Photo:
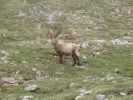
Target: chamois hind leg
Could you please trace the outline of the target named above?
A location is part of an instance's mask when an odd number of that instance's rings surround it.
[[[79,51],[75,50],[74,55],[76,60],[76,64],[80,66],[81,65],[79,56],[79,54],[80,56]]]
[[[72,54],[73,64],[72,66],[75,66],[76,62],[76,58],[74,54]]]
[[[80,66],[81,65],[80,61],[79,56],[75,55],[75,56],[77,63],[76,64]]]

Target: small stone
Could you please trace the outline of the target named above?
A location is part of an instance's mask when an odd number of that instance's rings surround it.
[[[113,78],[115,77],[111,76],[106,79],[109,81],[115,79]]]
[[[90,45],[86,42],[85,42],[81,44],[81,47],[84,48],[88,48],[89,46]]]
[[[98,55],[100,55],[100,52],[96,52],[95,54]]]
[[[24,60],[24,61],[21,62],[24,64],[26,64],[28,62]]]
[[[22,100],[32,100],[33,98],[33,96],[25,96],[20,99]]]
[[[32,71],[36,72],[38,70],[36,68],[32,68]]]
[[[84,79],[83,82],[88,82],[89,80],[88,79]]]
[[[72,82],[73,83],[70,83],[69,87],[72,87],[76,84]]]
[[[33,92],[37,90],[38,88],[38,86],[37,85],[33,85],[29,84],[28,86],[23,89],[26,91]]]
[[[19,74],[20,72],[18,69],[15,73],[15,74]]]
[[[54,77],[55,81],[59,81],[59,78],[55,78]]]
[[[84,55],[81,57],[86,60],[88,58]]]
[[[122,96],[126,96],[127,94],[123,92],[120,92],[121,97]]]
[[[90,94],[92,91],[84,89],[81,89],[80,92],[80,96],[82,96]]]
[[[115,73],[119,74],[120,72],[120,71],[117,67],[115,70]]]
[[[100,94],[99,94],[96,96],[96,100],[107,100],[106,95]]]
[[[84,69],[87,67],[85,66],[81,65],[83,66],[79,66],[79,68]]]

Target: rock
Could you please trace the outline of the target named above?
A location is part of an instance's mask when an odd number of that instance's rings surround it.
[[[80,93],[79,95],[75,97],[75,100],[79,100],[81,98],[86,95],[90,95],[88,94],[92,93],[92,91],[84,89],[82,89],[81,88]]]
[[[78,95],[83,96],[90,94],[92,91],[84,89],[81,89],[80,92],[81,93]]]
[[[83,42],[80,46],[83,48],[88,48],[89,47],[89,43],[87,42]]]
[[[120,72],[120,71],[117,67],[115,70],[115,73],[119,74]]]
[[[76,84],[72,82],[73,83],[70,83],[69,87],[72,87]]]
[[[82,58],[85,60],[87,60],[87,56],[83,55]]]
[[[122,96],[126,96],[127,94],[123,92],[120,92],[121,97]]]
[[[16,16],[17,17],[22,17],[26,16],[26,14],[20,10]]]
[[[124,36],[123,39],[129,41],[133,41],[133,37],[129,36]]]
[[[25,96],[20,99],[22,100],[32,100],[33,98],[33,96]]]
[[[37,68],[32,68],[32,71],[35,72],[37,71]]]
[[[79,95],[75,97],[75,100],[80,100],[80,98],[84,97]]]
[[[38,86],[36,85],[32,85],[30,84],[24,88],[25,91],[34,92],[38,89]]]
[[[83,65],[81,66],[79,66],[79,68],[84,69],[87,67]]]
[[[23,60],[22,62],[23,64],[27,64],[27,61]]]
[[[95,55],[100,55],[100,52],[96,52]]]
[[[103,39],[96,39],[95,42],[100,43],[104,43],[107,42]]]
[[[4,86],[5,85],[18,85],[18,81],[13,77],[2,77],[1,80]]]
[[[133,56],[133,53],[129,54],[132,56]]]
[[[108,81],[112,81],[116,78],[110,74],[107,74],[106,79]]]
[[[86,91],[82,94],[87,95],[88,95],[92,93],[92,92],[93,91],[90,90]]]
[[[96,100],[107,100],[106,95],[100,94],[99,94],[96,96]]]
[[[9,53],[7,51],[3,50],[1,50],[0,53],[6,56],[9,56]]]
[[[129,44],[128,40],[126,40],[122,38],[119,38],[112,40],[112,44],[115,45],[121,45],[119,46],[124,45],[125,45]]]
[[[86,77],[88,80],[95,81],[96,81],[100,78],[97,76],[88,76]]]
[[[35,79],[38,80],[43,80],[47,78],[47,75],[43,75],[45,74],[43,72],[38,70],[38,71],[35,72]]]

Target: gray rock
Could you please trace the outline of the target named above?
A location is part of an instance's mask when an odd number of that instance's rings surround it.
[[[24,90],[26,91],[33,92],[37,90],[38,88],[38,86],[36,85],[27,84],[29,85],[25,87]]]
[[[113,76],[109,76],[111,77],[107,77],[107,81],[111,81],[115,79]]]
[[[13,77],[3,77],[2,76],[1,81],[3,84],[4,85],[18,85],[18,81]]]
[[[89,47],[89,43],[87,42],[83,42],[81,45],[82,48],[88,48]]]
[[[82,89],[81,88],[80,93],[79,95],[82,96],[88,95],[93,92],[90,90]]]
[[[96,100],[107,100],[106,95],[100,94],[99,94],[96,96]]]
[[[122,96],[126,96],[127,94],[123,92],[120,92],[121,97]]]
[[[121,71],[117,68],[113,71],[115,71],[115,73],[119,74],[120,72]]]
[[[85,60],[87,60],[87,56],[83,55],[82,58]]]
[[[92,93],[92,91],[91,90],[81,89],[79,92],[81,93],[79,95],[75,97],[75,100],[80,100],[80,98],[85,97],[83,96],[88,95]]]
[[[32,100],[33,98],[33,96],[25,96],[20,99],[22,100]]]

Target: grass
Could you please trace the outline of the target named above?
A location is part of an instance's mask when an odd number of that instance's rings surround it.
[[[74,37],[75,41],[93,40],[95,38],[103,38],[107,40],[111,39],[115,37],[128,36],[132,36],[132,25],[131,16],[130,16],[122,12],[122,16],[110,15],[113,10],[115,13],[115,7],[111,1],[107,2],[96,0],[85,0],[84,2],[81,0],[64,1],[58,0],[52,1],[54,0],[26,0],[26,2],[19,0],[0,0],[0,50],[0,77],[14,77],[19,80],[21,77],[25,80],[33,84],[37,84],[40,88],[35,92],[25,92],[23,83],[17,86],[0,86],[0,100],[19,100],[21,96],[30,95],[34,95],[33,100],[74,100],[77,95],[79,95],[79,90],[84,89],[90,90],[93,92],[89,95],[87,95],[79,100],[95,100],[97,94],[106,94],[109,100],[133,100],[133,95],[128,93],[133,90],[133,66],[132,68],[133,62],[133,50],[132,46],[124,47],[114,47],[110,46],[105,48],[108,50],[106,54],[101,54],[94,57],[90,56],[90,50],[89,48],[81,50],[81,56],[85,55],[86,59],[81,58],[81,61],[84,63],[85,69],[80,68],[71,66],[71,61],[69,61],[64,64],[59,64],[57,59],[58,59],[51,45],[47,43],[47,39],[46,34],[50,26],[51,27],[57,29],[57,30],[61,28],[62,32],[70,37],[72,31],[77,31],[76,37]],[[63,11],[63,15],[57,18],[57,22],[51,26],[47,22],[47,18],[44,14],[40,19],[38,12],[34,11],[35,7],[40,11],[48,13],[56,10]],[[41,80],[36,80],[37,73],[33,70],[35,67],[45,79]],[[24,17],[16,17],[21,11],[27,15]],[[125,5],[129,3],[129,9],[131,6],[133,1],[129,0],[127,2],[123,2]],[[120,96],[120,91],[129,94],[125,96]],[[121,72],[117,74],[115,71],[116,67]],[[122,1],[118,0],[119,2],[118,7],[122,5]],[[99,27],[102,29],[95,29],[95,27]],[[2,53],[1,51],[5,51],[7,53]],[[79,20],[74,20],[79,17]],[[89,1],[90,6],[87,5]],[[41,24],[40,28],[37,27]],[[37,18],[39,20],[34,20]],[[88,22],[91,20],[93,22]],[[20,72],[17,74],[15,73]]]
[[[40,81],[35,80],[33,83],[39,84],[38,85],[40,89],[37,92],[33,93],[25,92],[22,85],[14,87],[16,86],[6,87],[8,86],[1,87],[1,93],[0,93],[2,100],[16,100],[20,97],[24,95],[32,95],[35,97],[34,100],[44,100],[42,99],[51,100],[73,100],[79,92],[77,91],[81,89],[81,88],[85,88],[93,91],[92,95],[85,96],[85,98],[80,100],[86,100],[91,97],[91,100],[95,99],[95,95],[98,93],[103,93],[108,95],[112,94],[115,96],[109,96],[110,100],[115,100],[114,98],[125,100],[128,98],[133,98],[130,95],[123,98],[119,96],[119,92],[127,92],[133,88],[132,85],[133,81],[132,80],[133,73],[132,75],[132,62],[133,58],[132,53],[132,48],[126,48],[112,49],[111,54],[97,56],[96,58],[91,57],[87,56],[87,63],[86,69],[82,69],[74,67],[73,68],[70,64],[60,65],[53,56],[52,53],[54,54],[54,51],[49,51],[52,50],[39,48],[38,49],[30,47],[17,48],[12,46],[12,47],[8,46],[8,51],[13,52],[10,56],[9,63],[5,64],[1,64],[0,70],[1,72],[1,77],[4,76],[14,76],[14,73],[18,70],[20,71],[20,75],[24,77],[25,80],[28,80],[35,79],[35,74],[32,70],[32,68],[36,68],[44,73],[44,75],[48,75],[48,79],[47,79]],[[115,77],[113,80],[106,80],[106,76],[109,74]],[[116,67],[117,68],[119,69],[121,73],[117,75],[114,71]],[[86,79],[88,76],[96,77],[96,80]],[[16,54],[13,54],[15,49],[16,50],[20,53]],[[72,87],[70,87],[71,82],[72,83],[76,84]],[[105,81],[100,79],[105,78]],[[24,64],[23,61],[27,61]],[[10,64],[11,62],[15,64]]]

